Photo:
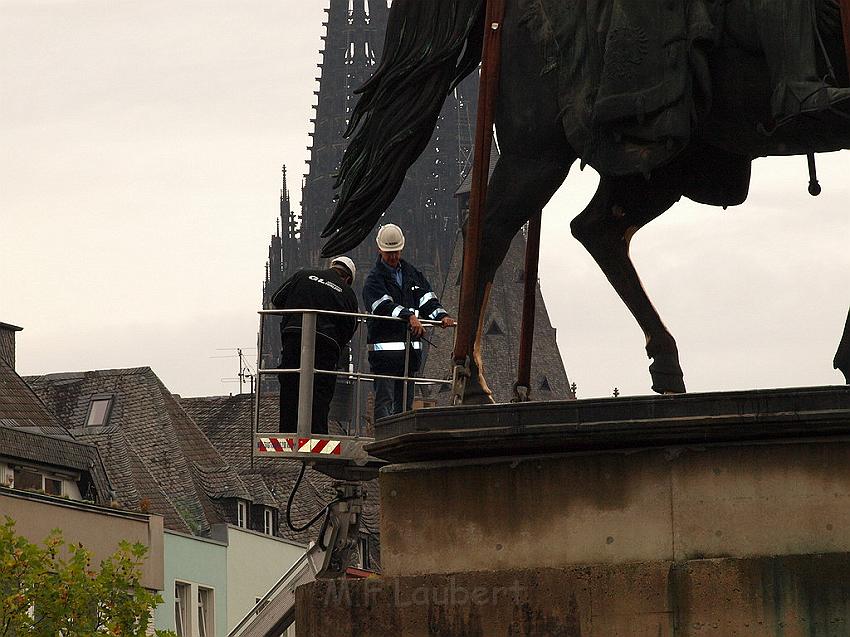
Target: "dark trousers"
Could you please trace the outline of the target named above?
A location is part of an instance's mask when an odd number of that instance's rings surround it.
[[[315,374],[313,378],[313,392],[311,433],[316,434],[328,434],[328,415],[336,384],[336,376],[324,374]],[[299,385],[299,373],[283,373],[278,375],[280,386],[280,431],[286,433],[297,432]],[[329,341],[317,339],[315,357],[315,369],[336,370],[339,360],[339,349]],[[283,337],[281,368],[291,369],[300,367],[300,334],[288,334]]]
[[[408,380],[407,399],[406,409],[403,403],[404,381],[400,380],[384,379],[379,378],[374,380],[375,398],[374,416],[375,420],[391,415],[401,413],[412,409],[414,394],[414,383]]]

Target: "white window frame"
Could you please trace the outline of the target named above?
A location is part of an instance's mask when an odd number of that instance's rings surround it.
[[[266,507],[263,511],[264,533],[268,535],[274,535],[274,518],[272,509]]]
[[[42,489],[45,494],[51,495],[55,497],[60,497],[64,496],[66,492],[66,488],[65,481],[61,478],[53,476],[42,474]],[[48,493],[47,486],[47,482],[48,480],[59,483],[59,494]]]
[[[187,637],[216,637],[216,598],[215,589],[211,586],[183,580],[174,580],[174,631],[178,636]]]
[[[369,537],[361,534],[358,539],[359,559],[361,569],[367,570],[371,568],[371,557],[369,551]]]
[[[85,426],[88,427],[105,426],[109,421],[114,403],[114,394],[98,394],[91,397],[86,417]],[[106,405],[101,422],[93,423],[90,422],[95,403],[99,403],[105,401]]]
[[[247,503],[243,500],[237,500],[237,526],[241,528],[248,528],[248,507]]]
[[[67,477],[50,472],[38,467],[34,467],[26,465],[9,466],[10,471],[6,474],[10,479],[10,488],[22,488],[16,484],[15,475],[15,471],[25,471],[32,474],[38,474],[40,477],[40,491],[45,494],[55,497],[62,497],[66,495],[68,491],[66,483]],[[46,486],[47,479],[60,483],[60,494],[48,494]]]
[[[214,589],[203,586],[198,586],[197,591],[196,601],[198,628],[197,637],[215,637],[215,598]]]
[[[175,611],[174,615],[175,625],[175,631],[178,637],[192,637],[192,619],[190,611],[192,607],[191,602],[192,596],[192,585],[187,582],[176,580],[174,584],[174,595]],[[185,591],[184,599],[181,602],[181,591]]]

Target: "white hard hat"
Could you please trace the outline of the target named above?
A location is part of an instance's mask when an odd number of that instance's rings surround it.
[[[356,267],[352,259],[346,256],[336,256],[331,261],[331,266],[338,264],[342,266],[347,269],[351,276],[352,282],[353,283],[355,279],[356,275]]]
[[[400,227],[394,224],[387,224],[380,227],[377,234],[377,244],[380,250],[387,252],[399,251],[403,249],[405,244],[405,239],[402,231]]]

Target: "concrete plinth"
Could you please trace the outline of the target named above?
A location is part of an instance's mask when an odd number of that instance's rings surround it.
[[[748,559],[693,560],[682,563],[655,562],[548,569],[518,570],[318,582],[297,589],[298,634],[337,637],[393,636],[414,637],[452,636],[457,637],[667,637],[800,636],[845,637],[850,634],[850,558],[846,555],[821,555]]]
[[[347,585],[350,599],[325,583],[299,589],[299,635],[850,635],[850,390],[840,387],[426,410],[379,423],[371,453],[391,462],[381,473],[383,579]]]

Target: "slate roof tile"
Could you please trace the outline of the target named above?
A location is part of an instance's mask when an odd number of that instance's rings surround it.
[[[151,512],[163,514],[167,528],[201,534],[208,533],[212,524],[228,521],[217,499],[225,497],[251,497],[239,477],[229,466],[149,367],[55,374],[31,378],[33,388],[52,411],[65,421],[73,434],[89,439],[101,449],[120,503],[137,509],[143,501]],[[105,394],[113,396],[113,403],[106,427],[85,427],[86,419],[92,397]]]
[[[48,427],[55,431],[60,429],[63,434],[68,435],[60,426],[56,418],[52,415],[34,392],[20,376],[4,361],[0,359],[0,419],[7,425],[17,427]]]
[[[79,485],[87,496],[88,486],[94,486],[94,497],[99,504],[109,503],[109,480],[96,447],[74,439],[68,430],[53,416],[30,386],[4,360],[0,360],[0,453],[6,456],[58,468],[73,469],[83,474]]]

